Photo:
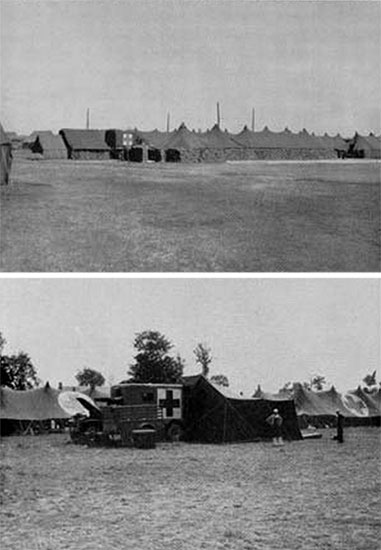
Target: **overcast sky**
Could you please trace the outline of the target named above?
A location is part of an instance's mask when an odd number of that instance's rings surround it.
[[[206,129],[215,123],[216,100],[221,102],[223,126],[238,132],[246,122],[250,124],[252,106],[256,107],[256,126],[280,130],[287,126],[296,132],[304,128],[318,133],[339,131],[346,136],[357,130],[362,133],[380,132],[381,52],[379,25],[381,4],[376,1],[314,1],[186,0],[122,0],[44,0],[1,0],[1,118],[6,129],[26,133],[38,129],[58,130],[63,127],[84,127],[86,108],[90,106],[92,126],[101,128],[138,126],[143,129],[165,128],[167,110],[171,113],[172,127],[184,120],[189,127]]]
[[[210,374],[224,373],[230,380],[232,389],[250,395],[259,382],[264,390],[275,391],[287,381],[302,381],[317,373],[322,374],[340,390],[354,389],[365,374],[380,367],[380,280],[372,279],[187,279],[0,279],[0,330],[8,341],[6,353],[24,350],[29,353],[43,382],[74,384],[74,373],[86,366],[101,371],[109,381],[116,383],[125,377],[133,356],[132,343],[136,332],[148,329],[159,330],[175,343],[175,348],[186,361],[185,374],[198,373],[192,352],[198,342],[205,342],[211,347],[214,356]]]

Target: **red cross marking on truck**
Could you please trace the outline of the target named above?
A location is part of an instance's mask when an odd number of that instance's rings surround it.
[[[173,399],[173,391],[171,390],[166,390],[166,398],[164,399],[160,399],[159,402],[159,406],[164,409],[165,409],[166,415],[168,417],[172,417],[173,415],[173,409],[175,408],[179,408],[180,406],[180,400],[178,399]]]

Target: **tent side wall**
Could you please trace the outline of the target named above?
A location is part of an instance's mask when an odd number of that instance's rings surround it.
[[[53,136],[50,138],[40,138],[38,135],[35,141],[30,148],[33,153],[38,153],[43,155],[44,159],[51,160],[63,160],[68,158],[68,155],[66,147],[61,136]]]
[[[363,149],[359,148],[360,156],[360,158],[371,159],[381,159],[381,150],[377,149],[370,148],[364,147]]]
[[[300,429],[305,429],[309,426],[313,426],[320,429],[325,428],[335,428],[337,420],[336,415],[312,415],[302,414],[298,416],[298,422]],[[381,416],[351,417],[344,417],[344,425],[347,427],[381,427]]]
[[[275,148],[245,147],[243,150],[243,160],[318,160],[333,159],[337,158],[337,153],[332,149],[319,149]]]
[[[266,420],[276,407],[283,420],[282,430],[284,438],[288,440],[299,440],[301,437],[294,403],[292,400],[276,401],[265,399],[257,400],[232,400],[237,411],[253,426],[255,426],[256,436],[262,439],[267,439],[272,436],[271,429]]]
[[[12,145],[11,141],[9,137],[5,132],[1,124],[0,125],[0,185],[8,185],[9,181],[12,163]]]
[[[12,390],[8,388],[2,387],[0,391],[1,395],[0,404],[0,419],[11,420],[26,420],[30,421],[34,420],[39,421],[50,419],[59,419],[70,418],[72,415],[66,412],[59,404],[58,399],[59,391],[51,388],[40,388],[32,390],[20,391]]]
[[[235,160],[245,160],[242,153],[243,149],[236,148],[224,149],[204,147],[202,148],[180,148],[174,147],[165,149],[165,157],[168,162],[175,162],[177,161],[185,163],[216,162],[223,162]],[[176,160],[176,155],[172,152],[178,151],[178,160]]]
[[[372,135],[367,137],[356,134],[350,143],[349,150],[349,156],[356,158],[375,159],[381,159],[381,140]]]
[[[174,148],[169,148],[165,150],[164,155],[166,162],[173,162],[194,163],[198,163],[202,161],[202,149],[196,149]]]
[[[45,149],[43,153],[43,157],[48,160],[66,160],[68,157],[67,153],[61,149]]]
[[[253,441],[272,438],[271,429],[266,420],[276,406],[284,420],[283,429],[284,435],[287,439],[296,440],[301,439],[294,405],[292,401],[274,401],[259,399],[234,399],[226,397],[212,386],[206,379],[200,377],[189,384],[185,384],[184,391],[184,413],[185,439],[192,442],[219,443]]]
[[[68,158],[74,160],[109,160],[111,157],[111,151],[108,145],[106,144],[104,132],[99,130],[88,130],[66,129],[62,129],[58,132],[63,139],[68,152]]]
[[[219,162],[232,161],[243,160],[243,148],[218,148],[206,147],[202,152],[202,160],[205,162]]]
[[[63,130],[60,130],[59,132],[59,136],[60,134],[62,138],[65,146],[67,150],[67,157],[68,159],[72,159],[72,156],[73,150]]]
[[[8,144],[0,144],[0,185],[8,185],[9,181],[12,163],[12,147],[10,143]]]

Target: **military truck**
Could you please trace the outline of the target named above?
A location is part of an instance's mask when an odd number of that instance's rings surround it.
[[[77,443],[84,443],[88,445],[108,445],[133,446],[133,430],[151,429],[156,431],[156,440],[166,440],[175,441],[181,438],[183,431],[183,388],[181,384],[154,384],[124,383],[112,387],[108,404],[100,409],[98,413],[92,413],[89,419],[79,419],[71,431],[72,440]]]

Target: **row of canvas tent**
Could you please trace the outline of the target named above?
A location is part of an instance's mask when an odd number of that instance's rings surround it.
[[[298,133],[294,133],[287,129],[281,132],[274,132],[265,127],[261,132],[253,132],[245,126],[239,134],[233,134],[221,130],[218,125],[205,132],[190,131],[183,122],[177,129],[171,132],[130,130],[120,130],[116,129],[102,130],[62,129],[57,136],[50,132],[35,132],[26,144],[32,151],[47,159],[104,160],[112,158],[140,162],[148,161],[159,162],[215,162],[231,160],[288,160],[329,159],[349,157],[366,158],[381,158],[381,138],[371,134],[367,137],[357,134],[351,139],[344,139],[339,135],[332,137],[327,135],[319,136],[308,133],[305,129]]]
[[[277,394],[270,394],[262,391],[259,386],[254,394],[256,397],[272,399],[284,399],[286,396],[294,401],[299,424],[302,428],[311,423],[317,427],[330,426],[334,424],[337,410],[345,417],[347,425],[355,426],[358,425],[380,425],[381,413],[381,388],[374,388],[366,391],[359,386],[357,389],[349,391],[343,394],[337,391],[333,386],[327,390],[316,391],[309,389],[298,383],[293,385],[293,389],[280,392]]]
[[[183,377],[183,403],[184,439],[190,442],[217,443],[252,441],[271,438],[271,426],[265,421],[276,407],[283,419],[283,434],[286,439],[297,440],[302,438],[300,429],[312,424],[317,427],[334,426],[337,410],[345,417],[347,425],[380,425],[381,395],[380,388],[369,392],[359,388],[342,395],[333,388],[317,392],[305,388],[300,384],[295,384],[292,393],[269,394],[257,389],[256,397],[246,398],[235,394],[228,388],[214,385],[201,375]],[[54,390],[47,385],[43,388],[20,392],[1,387],[0,400],[0,421],[8,420],[29,422],[52,419],[66,419],[76,414],[86,414],[86,410],[98,415],[99,411],[92,399],[82,393]],[[101,391],[101,399],[105,397]]]
[[[271,438],[271,428],[266,421],[276,405],[284,420],[284,437],[291,440],[301,440],[294,404],[290,399],[277,400],[257,398],[245,399],[233,395],[225,389],[214,385],[201,375],[183,377],[183,417],[184,439],[189,442],[218,443],[253,441]],[[54,419],[58,420],[67,419],[76,414],[87,414],[83,407],[98,416],[99,411],[91,399],[83,394],[75,391],[56,390],[46,385],[45,387],[26,391],[15,391],[4,387],[0,389],[0,419],[3,425],[5,421],[13,422],[23,422],[24,426],[34,422]]]

